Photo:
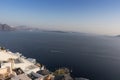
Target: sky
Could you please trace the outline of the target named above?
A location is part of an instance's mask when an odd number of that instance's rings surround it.
[[[89,33],[102,34],[120,34],[120,0],[0,0],[0,23],[6,23],[10,25],[16,26],[20,25],[24,25],[32,27],[37,27],[41,29],[51,30],[55,30],[72,31]]]

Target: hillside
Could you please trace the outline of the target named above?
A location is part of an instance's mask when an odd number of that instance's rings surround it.
[[[6,24],[0,24],[0,31],[11,31],[16,30],[10,26]]]

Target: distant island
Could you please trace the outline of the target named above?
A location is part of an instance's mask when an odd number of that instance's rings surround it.
[[[0,24],[0,31],[12,31],[16,29],[6,24]]]
[[[115,36],[118,37],[120,37],[120,35]]]
[[[42,30],[38,28],[25,26],[17,26],[11,27],[10,25],[6,24],[1,24],[0,22],[0,31],[39,31],[48,32],[61,33],[76,33],[74,32],[68,31],[54,30]]]
[[[64,31],[54,30],[44,30],[44,32],[50,32],[61,33],[70,33],[68,31]]]

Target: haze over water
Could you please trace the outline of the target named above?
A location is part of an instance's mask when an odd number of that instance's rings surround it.
[[[120,78],[120,54],[120,38],[116,37],[101,36],[95,35],[91,35],[79,33],[67,33],[47,32],[33,32],[25,31],[27,32],[21,31],[17,32],[0,32],[0,45],[5,47],[9,49],[14,52],[21,52],[24,56],[33,58],[37,59],[37,61],[43,64],[48,68],[51,70],[53,70],[56,68],[63,67],[67,67],[73,70],[72,76],[79,77],[85,77],[90,79],[91,80],[119,80]]]

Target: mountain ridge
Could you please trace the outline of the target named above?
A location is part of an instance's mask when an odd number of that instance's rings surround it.
[[[0,24],[0,31],[12,31],[16,29],[6,24]]]

